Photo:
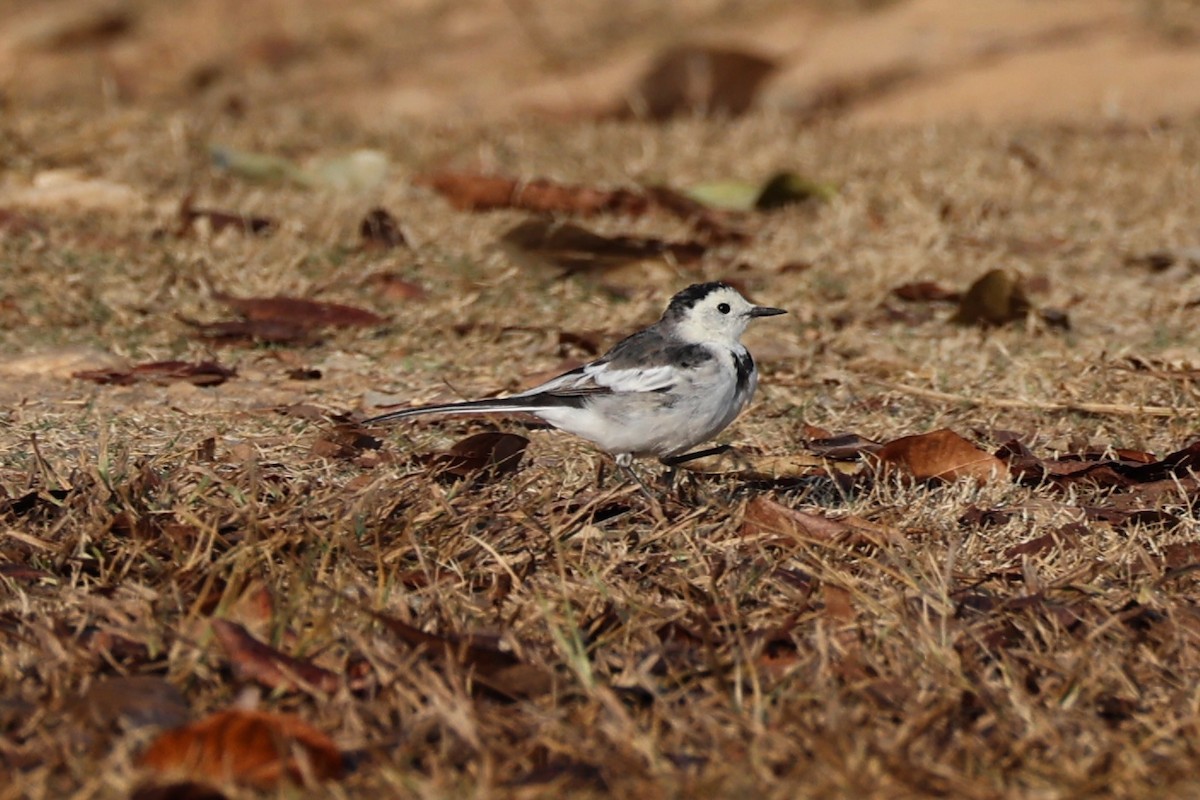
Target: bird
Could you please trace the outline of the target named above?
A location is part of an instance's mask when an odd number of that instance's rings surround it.
[[[758,385],[758,368],[740,338],[752,320],[787,313],[784,309],[755,305],[727,283],[718,281],[691,285],[673,295],[659,321],[623,339],[598,358],[518,394],[504,397],[419,406],[391,411],[365,420],[364,426],[433,414],[486,414],[525,411],[552,426],[587,440],[614,457],[617,465],[641,485],[631,467],[634,458],[657,457],[663,465],[672,466],[725,448],[694,453],[692,449],[712,439],[734,421],[750,402]]]

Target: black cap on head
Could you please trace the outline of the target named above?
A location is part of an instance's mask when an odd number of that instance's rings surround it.
[[[716,281],[692,285],[674,295],[669,304],[666,313],[677,315],[691,309],[701,300],[716,290],[732,288],[727,283]]]

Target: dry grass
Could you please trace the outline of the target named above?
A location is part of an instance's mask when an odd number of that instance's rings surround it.
[[[331,122],[270,112],[204,126],[188,113],[115,115],[11,120],[4,159],[16,170],[74,165],[135,187],[151,204],[140,212],[39,211],[44,234],[0,234],[0,351],[24,355],[83,345],[138,360],[211,356],[174,315],[213,320],[222,314],[210,291],[313,296],[371,307],[395,320],[382,332],[333,333],[311,349],[235,348],[215,353],[241,374],[221,387],[96,387],[53,374],[7,375],[0,389],[0,484],[11,499],[38,490],[35,506],[3,517],[0,560],[44,572],[0,583],[1,797],[114,796],[140,780],[131,760],[145,736],[87,723],[87,688],[105,675],[165,675],[197,716],[246,698],[204,622],[216,614],[250,621],[264,640],[340,673],[365,660],[373,678],[363,690],[265,693],[260,706],[299,713],[354,755],[351,774],[327,790],[337,796],[1048,796],[1196,794],[1199,643],[1196,572],[1163,566],[1164,546],[1196,539],[1194,511],[1174,528],[1089,524],[1078,546],[1014,560],[1005,550],[1074,519],[1074,499],[1016,486],[918,488],[885,481],[847,494],[820,477],[763,486],[721,476],[694,479],[654,517],[635,490],[594,483],[600,455],[563,435],[535,432],[523,470],[493,485],[440,484],[408,459],[478,427],[447,420],[395,429],[374,469],[309,453],[329,424],[278,414],[278,406],[304,401],[334,412],[360,409],[367,390],[421,399],[507,388],[578,353],[558,350],[558,330],[599,331],[606,343],[653,318],[671,292],[699,277],[737,277],[760,300],[792,310],[785,323],[763,323],[748,341],[765,368],[760,399],[726,439],[775,454],[799,452],[803,422],[885,439],[936,428],[1019,430],[1044,454],[1075,441],[1168,452],[1195,440],[1195,420],[962,407],[878,388],[882,380],[973,397],[1197,407],[1194,371],[1129,371],[1126,356],[1197,361],[1200,277],[1185,265],[1157,274],[1123,264],[1125,255],[1195,244],[1198,127],[853,132],[758,116],[741,121],[402,130],[374,142],[399,161],[392,182],[368,198],[249,185],[205,169],[201,144],[213,140],[289,154],[331,154],[345,139]],[[586,280],[563,282],[513,266],[493,244],[519,213],[460,214],[404,178],[443,162],[598,185],[760,176],[787,166],[842,187],[831,204],[765,216],[751,245],[711,254],[698,268],[658,271],[621,298]],[[959,287],[995,266],[1049,279],[1034,303],[1069,309],[1070,333],[1017,326],[987,333],[899,315],[890,287],[926,277]],[[557,678],[554,693],[514,703],[470,691],[467,676],[403,645],[363,610],[377,608],[430,632],[493,632]],[[871,548],[743,534],[745,502],[763,492],[790,506],[863,517],[899,530],[902,542]],[[178,238],[169,233],[176,202],[192,188],[206,205],[270,215],[284,222],[274,237]],[[356,222],[376,203],[402,219],[416,247],[410,252],[359,253]],[[429,290],[425,299],[391,304],[362,279],[396,269]],[[597,230],[687,237],[679,222],[656,217],[594,220]],[[964,527],[957,520],[970,504],[1025,509],[999,528]],[[260,586],[274,601],[269,618],[245,610]],[[284,373],[298,364],[322,369],[320,381],[292,382]],[[545,332],[497,332],[495,322],[544,326]],[[1013,154],[1013,141],[1037,155],[1036,169]]]

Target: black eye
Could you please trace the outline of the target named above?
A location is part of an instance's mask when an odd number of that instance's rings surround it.
[[[722,314],[726,314],[730,313],[731,309],[730,305],[727,303],[722,303],[717,306],[717,310]]]

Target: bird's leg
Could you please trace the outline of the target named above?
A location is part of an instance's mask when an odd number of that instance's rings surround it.
[[[632,468],[632,455],[627,453],[622,453],[615,456],[615,461],[619,469],[638,486],[648,499],[654,500],[655,499],[645,484]]]

